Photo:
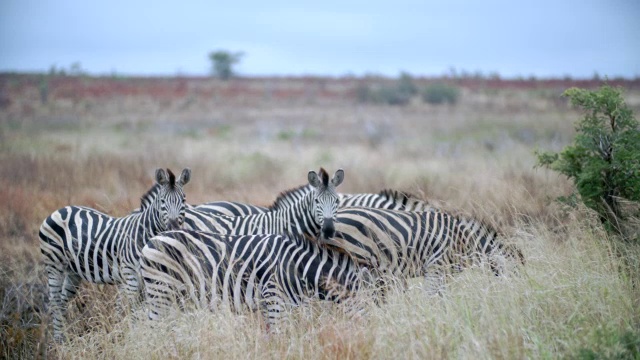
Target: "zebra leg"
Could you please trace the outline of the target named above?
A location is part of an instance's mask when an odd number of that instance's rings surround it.
[[[120,301],[118,301],[118,312],[125,313],[129,310],[135,313],[135,311],[141,308],[142,298],[142,294],[140,290],[140,280],[138,272],[134,269],[127,267],[122,270],[123,283],[119,285],[119,292],[118,297]]]
[[[176,299],[175,293],[169,285],[161,282],[145,282],[144,291],[144,305],[148,319],[153,320],[159,320],[167,316],[173,307]]]
[[[175,303],[166,288],[160,287],[155,289],[150,287],[146,291],[145,302],[145,306],[147,315],[150,320],[159,320],[165,317],[169,314]]]
[[[260,292],[260,309],[266,324],[267,332],[278,332],[282,313],[285,311],[285,303],[277,287],[272,285],[268,285],[263,287]]]
[[[69,301],[73,299],[77,293],[77,291],[81,281],[81,277],[77,274],[67,273],[64,279],[63,286],[62,284],[61,298],[63,305],[66,305]]]
[[[51,265],[46,265],[47,276],[48,278],[49,300],[49,307],[52,318],[54,334],[53,336],[55,342],[60,343],[64,341],[64,319],[66,311],[66,301],[63,301],[62,296],[62,289],[66,278],[65,274],[62,270]]]

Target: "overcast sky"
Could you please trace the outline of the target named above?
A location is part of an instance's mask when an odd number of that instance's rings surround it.
[[[66,68],[78,61],[84,70],[94,74],[185,75],[206,75],[211,65],[206,54],[215,49],[244,52],[245,56],[237,69],[242,75],[355,75],[372,74],[397,75],[401,70],[416,75],[440,75],[452,68],[469,72],[498,73],[504,76],[557,76],[590,77],[596,72],[602,76],[640,76],[640,0],[568,0],[504,1],[492,0],[470,1],[449,0],[429,1],[347,1],[329,0],[309,2],[239,1],[72,1],[0,0],[0,71],[46,71],[53,65]]]

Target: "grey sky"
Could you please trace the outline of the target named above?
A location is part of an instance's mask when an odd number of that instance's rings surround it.
[[[83,69],[95,74],[112,73],[150,75],[203,75],[208,73],[210,65],[207,55],[211,50],[222,49],[247,53],[237,70],[244,75],[360,75],[368,73],[396,75],[402,70],[417,75],[440,75],[453,66],[458,70],[496,72],[504,76],[559,76],[590,77],[596,72],[603,76],[640,76],[640,0],[501,1],[493,0],[471,1],[344,1],[328,0],[313,3],[270,1],[221,2],[217,1],[166,2],[158,1],[64,1],[4,0],[0,4],[0,71],[46,71],[53,65],[68,68],[73,62],[80,62]]]

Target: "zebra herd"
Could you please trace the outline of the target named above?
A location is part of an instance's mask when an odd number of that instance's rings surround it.
[[[382,284],[383,295],[385,278],[392,277],[402,279],[434,275],[438,278],[472,265],[487,262],[498,276],[503,269],[499,259],[513,259],[518,263],[525,263],[521,251],[505,242],[495,229],[474,219],[445,212],[409,194],[392,190],[384,190],[377,194],[340,194],[336,189],[344,181],[344,171],[340,169],[332,177],[323,169],[308,172],[308,184],[282,193],[269,208],[221,200],[194,206],[187,204],[183,187],[190,181],[191,171],[185,168],[178,178],[169,170],[157,169],[153,187],[141,198],[141,206],[126,217],[116,218],[86,207],[68,206],[54,212],[41,224],[39,238],[49,285],[49,305],[53,321],[54,341],[64,341],[64,321],[67,304],[74,296],[81,281],[118,285],[131,304],[144,307],[150,319],[160,319],[177,304],[189,304],[199,308],[214,310],[223,303],[238,311],[245,308],[261,311],[269,328],[277,326],[278,319],[286,308],[302,304],[308,297],[340,302],[352,297],[369,284]]]

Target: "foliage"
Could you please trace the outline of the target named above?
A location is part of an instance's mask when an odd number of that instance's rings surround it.
[[[418,92],[418,87],[414,84],[412,76],[408,73],[404,72],[401,72],[398,82],[397,86],[398,92],[406,94],[410,96],[416,95]]]
[[[428,85],[425,87],[422,93],[422,100],[430,104],[438,104],[447,103],[452,105],[456,103],[459,97],[459,90],[457,87],[440,82],[436,82]]]
[[[402,72],[394,85],[384,85],[376,89],[372,89],[367,85],[361,85],[356,89],[358,102],[393,105],[406,105],[417,92],[418,90],[410,74]]]
[[[581,360],[610,359],[640,359],[640,332],[633,330],[603,329],[598,329],[595,333],[594,338],[589,347],[579,349],[575,355],[568,357],[571,359]]]
[[[640,137],[639,124],[624,101],[620,90],[606,85],[596,91],[574,88],[569,89],[564,93],[570,100],[573,105],[579,107],[585,112],[585,116],[576,125],[577,134],[573,143],[565,148],[561,153],[537,153],[538,166],[544,166],[559,172],[573,181],[581,200],[590,208],[596,210],[602,222],[611,230],[615,230],[622,234],[622,221],[631,216],[637,216],[637,208],[624,209],[623,203],[629,201],[636,202],[640,201]]]
[[[212,74],[223,80],[227,80],[234,76],[234,72],[233,67],[235,64],[239,63],[245,53],[239,52],[233,53],[223,50],[217,50],[209,54],[209,58],[212,63]]]

